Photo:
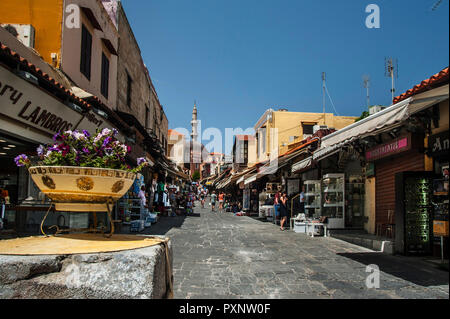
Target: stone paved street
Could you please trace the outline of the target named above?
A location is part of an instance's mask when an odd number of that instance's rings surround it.
[[[173,239],[174,265],[174,280],[175,298],[261,298],[266,299],[291,298],[295,299],[312,298],[449,298],[448,272],[440,270],[419,258],[387,255],[332,238],[317,237],[313,238],[290,231],[280,231],[278,226],[248,217],[237,217],[230,213],[211,213],[209,209],[200,209],[197,204],[195,216],[185,218],[181,217],[163,218],[147,232],[153,234],[165,234]],[[368,274],[365,267],[370,264],[377,264],[381,269],[380,289],[367,289],[365,283]]]

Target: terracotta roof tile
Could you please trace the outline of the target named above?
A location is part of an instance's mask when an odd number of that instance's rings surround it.
[[[432,88],[436,85],[447,82],[448,84],[449,78],[449,66],[438,73],[432,76],[428,79],[423,80],[421,83],[408,90],[404,93],[394,98],[393,104],[400,102],[414,95],[428,90]]]

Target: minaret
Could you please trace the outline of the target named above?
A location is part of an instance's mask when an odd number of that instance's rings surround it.
[[[191,134],[191,138],[193,142],[197,142],[198,140],[198,128],[197,111],[196,102],[194,102],[194,107],[192,115],[192,119],[191,123],[192,129]]]

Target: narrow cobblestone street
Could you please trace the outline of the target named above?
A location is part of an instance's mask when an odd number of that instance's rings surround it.
[[[435,268],[427,262],[409,257],[387,255],[332,238],[317,237],[313,238],[290,231],[280,231],[278,226],[248,217],[237,217],[230,213],[213,213],[207,208],[201,209],[197,203],[194,217],[167,217],[162,219],[146,233],[163,234],[173,239],[174,279],[175,298],[195,299],[200,298],[260,298],[264,299],[341,298],[448,298],[448,273]],[[368,289],[365,284],[368,274],[365,267],[370,264],[376,264],[381,268],[380,289]]]

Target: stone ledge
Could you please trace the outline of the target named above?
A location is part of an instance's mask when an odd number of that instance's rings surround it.
[[[338,239],[360,246],[371,249],[377,251],[392,255],[394,254],[394,242],[381,239],[368,238],[361,236],[361,237],[356,234],[355,235],[343,234],[332,234],[331,236]]]
[[[0,255],[0,299],[87,299],[160,299],[166,297],[168,282],[166,275],[166,263],[165,250],[163,244],[139,249],[110,253],[74,255],[36,256],[8,256]],[[171,270],[173,261],[171,240],[169,243],[169,257]]]

